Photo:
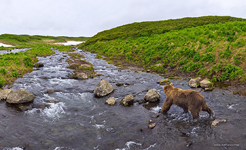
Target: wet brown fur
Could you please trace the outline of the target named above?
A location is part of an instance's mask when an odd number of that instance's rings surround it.
[[[172,104],[174,104],[182,108],[186,114],[188,111],[188,109],[191,113],[194,119],[198,119],[199,117],[199,112],[202,111],[207,111],[210,115],[210,117],[213,113],[213,112],[207,105],[203,96],[198,91],[190,90],[183,90],[179,88],[175,88],[172,83],[163,87],[163,90],[166,95],[166,100],[163,105],[162,108],[161,112],[163,113],[167,113],[169,110]]]

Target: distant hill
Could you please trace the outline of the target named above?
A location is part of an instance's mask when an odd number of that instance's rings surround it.
[[[88,40],[86,41],[85,45],[96,42],[96,41],[109,40],[120,38],[134,37],[149,36],[152,34],[162,34],[172,30],[181,30],[181,29],[194,27],[201,26],[208,24],[213,24],[229,22],[236,21],[245,21],[246,19],[238,18],[227,16],[205,16],[201,17],[196,17],[192,18],[190,17],[179,19],[173,19],[161,21],[158,21],[138,22],[121,26],[108,30],[103,31],[98,33],[94,36]]]
[[[63,42],[71,40],[74,41],[84,41],[88,39],[88,37],[75,37],[59,36],[57,37],[53,36],[49,36],[33,35],[34,36],[28,35],[23,35],[7,34],[3,34],[1,35],[0,36],[0,42],[6,43],[9,44],[18,46],[25,45],[28,43],[48,43]]]

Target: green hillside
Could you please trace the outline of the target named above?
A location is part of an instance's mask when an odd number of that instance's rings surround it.
[[[190,17],[179,19],[173,19],[161,21],[151,21],[138,23],[134,23],[121,26],[108,30],[107,30],[100,32],[91,38],[85,43],[86,45],[97,41],[108,40],[113,40],[119,38],[136,37],[149,36],[152,34],[162,34],[166,32],[168,32],[172,30],[180,30],[186,28],[188,28],[210,24],[214,24],[227,22],[238,21],[245,21],[245,19],[226,16],[204,16],[202,17],[190,18]]]
[[[209,17],[187,18],[175,20],[169,20],[166,22],[175,22],[178,24],[174,24],[176,30],[158,32],[154,34],[151,29],[152,34],[145,34],[141,31],[146,31],[149,27],[151,23],[156,24],[161,22],[148,22],[138,23],[138,26],[142,26],[138,34],[138,36],[131,36],[117,38],[113,40],[98,40],[99,35],[109,33],[113,33],[117,28],[99,33],[88,41],[97,39],[95,43],[90,42],[80,46],[89,50],[105,56],[113,60],[122,60],[136,64],[141,65],[154,71],[165,73],[166,72],[170,72],[178,75],[181,74],[185,74],[191,76],[202,76],[207,77],[213,81],[233,81],[245,83],[246,81],[246,65],[245,61],[246,53],[246,21],[234,21],[237,20],[244,20],[230,17]],[[135,23],[128,25],[124,25],[129,27],[129,34],[133,35],[131,26],[136,27]],[[125,35],[127,35],[127,29],[125,28]],[[118,27],[118,29],[123,29],[123,27]]]

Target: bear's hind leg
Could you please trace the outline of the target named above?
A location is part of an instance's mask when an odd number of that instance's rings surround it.
[[[199,119],[199,111],[192,111],[191,113],[193,117],[193,119]]]
[[[189,109],[193,117],[193,119],[199,119],[199,113],[202,109],[201,105],[200,107],[196,108],[194,107],[190,109]]]
[[[188,108],[187,107],[183,107],[183,113],[188,113]]]
[[[209,113],[209,117],[211,117],[211,115],[214,119],[215,115],[214,117],[214,113],[207,105],[206,103],[202,108],[202,111],[207,111]]]

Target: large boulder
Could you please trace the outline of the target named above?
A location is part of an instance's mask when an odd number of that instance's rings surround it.
[[[121,104],[125,106],[129,106],[133,104],[134,100],[133,94],[132,96],[131,94],[126,96],[121,100],[120,104]]]
[[[9,93],[12,92],[12,89],[7,89],[5,90],[1,90],[0,93],[0,102],[2,100],[6,100]]]
[[[103,79],[105,80],[101,80],[97,86],[94,91],[94,95],[98,97],[102,97],[107,95],[114,91],[114,87],[111,85],[107,79]]]
[[[6,102],[7,100],[7,103],[14,104],[19,104],[33,102],[35,98],[35,95],[26,91],[25,89],[20,89],[22,90],[13,91],[8,94],[7,98]]]
[[[190,79],[189,82],[189,86],[192,88],[197,88],[199,85],[199,81],[196,79]]]
[[[158,93],[156,89],[151,89],[150,90],[149,89],[147,93],[144,97],[144,100],[150,102],[156,102],[160,100],[160,94]]]
[[[213,84],[211,82],[206,79],[205,79],[201,81],[200,82],[200,86],[203,88],[207,88],[211,86]]]

